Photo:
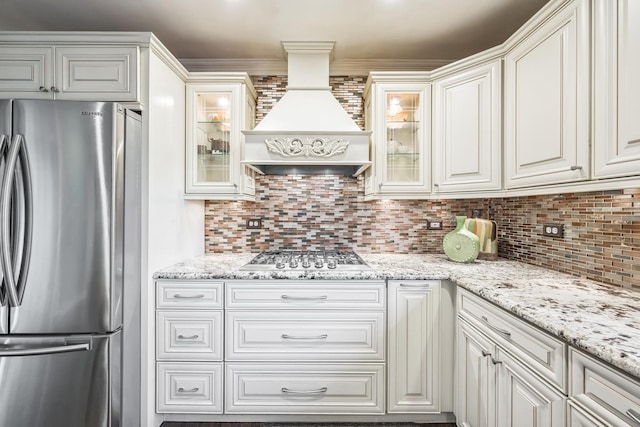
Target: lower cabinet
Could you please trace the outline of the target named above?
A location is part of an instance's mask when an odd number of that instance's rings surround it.
[[[222,413],[223,391],[223,363],[185,363],[157,362],[157,413],[184,413],[217,414]]]
[[[386,302],[384,281],[251,281],[230,281],[226,282],[225,343],[225,414],[325,414],[344,415],[367,414],[385,414],[385,350]]]
[[[441,281],[389,281],[388,286],[389,303],[388,314],[388,413],[428,413],[440,412],[439,388],[440,384],[440,318],[439,314]]]
[[[570,421],[569,426],[625,426],[636,427],[640,426],[640,381],[626,374],[613,369],[591,356],[572,348],[569,352],[570,377],[569,386],[570,412]]]
[[[335,364],[318,363],[226,363],[226,414],[342,414],[346,415],[383,413],[385,396],[384,385],[384,363]]]
[[[457,425],[468,427],[560,427],[565,425],[566,407],[566,397],[564,382],[556,384],[554,378],[564,378],[566,346],[554,338],[540,335],[542,331],[526,336],[522,333],[531,326],[462,289],[458,289],[457,361],[456,402]],[[548,363],[540,365],[529,360],[533,353]]]
[[[157,281],[156,289],[156,412],[166,414],[223,414],[223,282],[199,281],[175,280],[177,281]]]

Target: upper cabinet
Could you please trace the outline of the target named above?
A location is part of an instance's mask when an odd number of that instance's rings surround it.
[[[218,74],[214,73],[197,76],[193,73],[187,88],[187,133],[186,156],[186,178],[185,193],[187,198],[212,199],[244,199],[253,200],[255,194],[254,177],[255,172],[247,166],[241,165],[244,147],[244,138],[241,131],[254,128],[255,116],[256,94],[246,73]]]
[[[501,100],[502,95],[501,58],[496,59],[457,71],[449,72],[444,76],[435,79],[433,85],[433,130],[434,140],[433,155],[434,193],[501,190],[502,113]]]
[[[5,97],[72,100],[88,100],[134,102],[139,100],[139,46],[64,45],[58,46],[54,45],[22,46],[9,44],[0,46],[0,97]]]
[[[568,3],[544,21],[541,15],[531,20],[506,44],[505,69],[505,175],[507,188],[563,183],[589,179],[590,93],[590,1],[578,0]]]
[[[595,178],[606,178],[637,174],[640,170],[640,96],[640,36],[640,3],[636,0],[611,0],[594,2],[594,35],[593,39],[594,53],[593,95],[594,121],[593,125],[594,153],[593,169]]]
[[[366,129],[372,131],[371,152],[372,166],[365,175],[365,195],[371,198],[417,198],[424,197],[430,190],[430,178],[431,146],[430,141],[431,131],[430,127],[431,111],[431,85],[428,81],[428,73],[394,73],[372,72],[369,76],[364,95]]]

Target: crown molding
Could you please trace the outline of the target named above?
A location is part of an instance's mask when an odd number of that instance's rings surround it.
[[[450,59],[434,60],[401,60],[379,59],[353,59],[351,60],[333,60],[330,65],[330,75],[334,76],[343,75],[367,75],[372,71],[429,71],[454,62]],[[245,72],[251,75],[287,75],[287,61],[283,59],[179,59],[185,68],[192,72]]]

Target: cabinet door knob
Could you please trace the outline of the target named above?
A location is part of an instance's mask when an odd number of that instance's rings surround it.
[[[60,91],[54,86],[51,87],[51,92],[56,93],[57,93]]]
[[[581,166],[577,166],[576,164],[576,166],[572,166],[571,165],[570,170],[574,171],[577,170],[581,170],[584,168]]]
[[[491,356],[491,353],[488,352],[484,350],[482,350],[482,356],[484,357]]]
[[[42,86],[40,86],[39,89],[40,92],[49,92],[49,91],[46,87]]]

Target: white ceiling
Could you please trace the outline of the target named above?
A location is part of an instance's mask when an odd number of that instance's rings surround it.
[[[335,41],[334,60],[446,60],[458,59],[501,43],[549,0],[53,0],[1,0],[0,30],[49,31],[149,31],[155,33],[177,58],[207,60],[282,60],[285,56],[280,41]]]

